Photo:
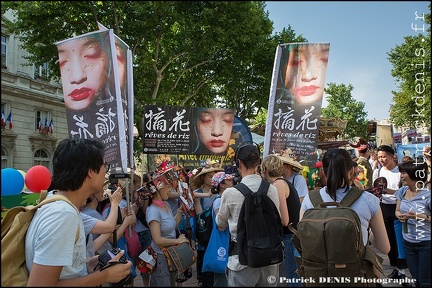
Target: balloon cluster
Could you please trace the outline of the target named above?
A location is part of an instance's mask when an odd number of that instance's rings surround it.
[[[1,170],[1,196],[16,195],[27,189],[35,193],[39,193],[43,190],[48,189],[51,183],[51,173],[45,166],[37,165],[32,167],[26,172],[12,168],[5,168]]]

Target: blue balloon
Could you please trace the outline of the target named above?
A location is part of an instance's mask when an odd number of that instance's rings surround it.
[[[20,194],[24,186],[24,179],[22,174],[17,170],[13,168],[5,168],[1,170],[1,194],[2,196],[11,195],[16,195]]]

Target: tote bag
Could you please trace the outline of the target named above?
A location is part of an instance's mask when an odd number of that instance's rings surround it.
[[[212,211],[213,217],[213,226],[212,231],[208,245],[204,255],[203,262],[202,272],[212,272],[222,274],[224,275],[228,260],[228,252],[230,237],[230,233],[228,227],[223,231],[220,231],[217,227],[215,220],[214,210]]]
[[[139,237],[135,229],[131,228],[131,234],[129,237],[129,229],[126,229],[125,233],[124,231],[124,237],[126,238],[126,242],[129,256],[132,258],[135,258],[139,256],[142,251],[141,252],[142,249],[141,244],[139,240]]]

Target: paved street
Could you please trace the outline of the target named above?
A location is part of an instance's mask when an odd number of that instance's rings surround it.
[[[199,287],[198,282],[196,278],[196,265],[193,265],[193,276],[187,281],[178,286],[179,287]],[[386,255],[379,253],[380,256],[384,258],[383,266],[385,273],[386,276],[390,274],[392,272],[387,255]],[[383,280],[382,285],[384,287],[403,287],[402,284],[394,283],[395,282],[389,283],[385,283],[387,282],[383,281],[387,279],[381,279]],[[137,278],[136,276],[134,283],[134,287],[143,287],[142,279],[139,275]],[[408,269],[406,269],[406,276],[410,279],[411,275]],[[286,286],[281,284],[279,287]]]

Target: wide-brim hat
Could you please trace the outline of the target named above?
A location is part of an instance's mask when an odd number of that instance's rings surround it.
[[[215,164],[203,167],[198,169],[197,174],[193,175],[191,181],[191,185],[193,189],[196,189],[200,187],[204,184],[204,182],[200,176],[203,175],[204,175],[210,172],[217,172],[224,171],[224,170],[221,165],[221,164],[217,163],[219,164]]]
[[[285,163],[294,167],[298,169],[303,169],[303,168],[302,164],[297,161],[293,159],[294,154],[291,149],[287,148],[289,149],[284,150],[277,154],[276,153],[277,157]]]

